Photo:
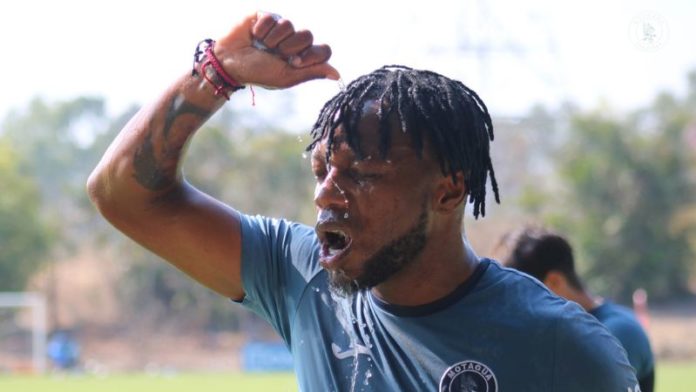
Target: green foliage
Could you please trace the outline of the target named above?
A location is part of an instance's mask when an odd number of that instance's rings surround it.
[[[51,234],[38,211],[40,205],[39,194],[35,183],[32,178],[28,178],[20,173],[18,169],[19,161],[17,154],[12,151],[10,144],[0,136],[0,194],[0,291],[18,291],[23,290],[28,279],[43,261],[51,244]]]
[[[603,294],[624,300],[638,287],[646,288],[653,298],[667,298],[687,292],[690,274],[693,270],[696,251],[690,244],[690,236],[696,226],[696,222],[680,219],[688,207],[695,205],[692,159],[694,148],[687,143],[687,132],[696,120],[696,106],[691,99],[680,100],[670,95],[664,94],[657,98],[651,107],[623,118],[614,117],[601,113],[586,113],[575,115],[570,124],[566,142],[556,156],[559,174],[567,192],[553,197],[560,200],[546,217],[549,223],[568,235],[576,250],[581,268],[591,287]],[[529,205],[538,206],[539,191],[528,194]]]
[[[106,122],[103,100],[94,98],[81,98],[50,105],[39,99],[33,100],[25,110],[11,112],[3,122],[0,134],[0,161],[0,237],[0,290],[23,290],[28,280],[48,258],[80,244],[84,238],[80,223],[89,213],[79,201],[85,200],[84,189],[87,174],[95,162],[87,158],[89,139],[98,134],[95,130]]]
[[[240,325],[240,308],[230,306],[229,301],[199,285],[113,229],[96,211],[87,198],[84,189],[87,178],[111,142],[138,108],[134,107],[112,118],[106,112],[101,98],[81,97],[51,104],[36,98],[24,109],[11,112],[3,121],[0,133],[0,271],[0,290],[22,290],[28,280],[50,256],[58,255],[65,260],[85,247],[99,248],[105,253],[118,254],[118,260],[107,259],[103,262],[116,262],[123,265],[125,273],[117,293],[129,318],[157,323],[174,318],[189,326],[216,328],[222,325],[234,328]],[[245,212],[266,214],[311,222],[313,213],[312,196],[312,178],[309,174],[309,162],[300,158],[305,143],[299,143],[297,135],[257,123],[253,132],[235,121],[236,113],[224,111],[197,133],[185,165],[187,179],[203,190]]]
[[[78,98],[73,100],[49,104],[40,99],[34,99],[25,110],[11,112],[3,123],[3,137],[7,140],[18,159],[17,169],[21,174],[35,182],[40,198],[40,212],[43,218],[57,228],[56,232],[59,236],[56,245],[62,250],[79,246],[86,234],[82,229],[81,223],[92,211],[85,208],[87,204],[84,189],[87,176],[96,163],[96,154],[91,151],[89,146],[93,139],[109,121],[104,112],[104,101],[98,98]]]
[[[310,223],[314,220],[313,190],[314,180],[311,174],[309,160],[301,157],[306,144],[301,137],[278,129],[257,130],[253,132],[249,130],[231,128],[223,124],[215,123],[203,128],[197,135],[189,151],[189,156],[184,167],[188,179],[199,188],[222,199],[244,213],[261,214]]]
[[[312,201],[313,183],[308,160],[302,158],[301,153],[305,146],[300,137],[278,129],[262,129],[252,130],[235,127],[233,122],[214,120],[199,130],[190,146],[184,167],[187,180],[200,189],[224,201],[244,213],[281,217],[309,223],[313,221],[314,207]],[[222,325],[235,329],[240,327],[241,308],[231,306],[229,301],[195,283],[180,272],[132,243],[128,242],[120,244],[120,253],[128,255],[130,268],[121,288],[125,299],[134,306],[147,306],[155,323],[159,318],[166,317],[203,327],[215,329]],[[234,113],[223,113],[222,119],[234,117]]]

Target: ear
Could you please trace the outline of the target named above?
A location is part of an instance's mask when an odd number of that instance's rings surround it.
[[[441,212],[446,213],[454,211],[465,204],[466,198],[468,191],[464,181],[464,175],[462,172],[458,172],[454,177],[451,175],[442,176],[438,181],[434,194],[433,201],[435,210]]]
[[[567,283],[565,278],[562,273],[555,271],[549,271],[543,281],[544,285],[545,285],[552,291],[557,294],[564,292]]]

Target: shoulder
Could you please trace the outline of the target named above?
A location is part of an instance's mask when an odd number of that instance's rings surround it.
[[[545,342],[552,346],[553,357],[551,363],[554,390],[575,391],[626,391],[629,387],[634,388],[637,382],[622,346],[612,334],[594,317],[588,313],[577,304],[559,297],[547,289],[541,282],[521,272],[506,268],[496,262],[492,262],[482,280],[480,293],[501,302],[501,313],[516,320],[529,331],[545,330],[549,332]]]
[[[317,244],[317,238],[314,229],[306,225],[284,219],[273,218],[257,215],[252,216],[250,215],[240,214],[242,237],[243,242],[265,241],[271,244],[286,244],[298,246],[312,246]]]
[[[293,269],[298,270],[307,278],[315,274],[319,268],[317,260],[318,242],[314,229],[307,225],[283,219],[273,218],[257,215],[253,216],[240,214],[242,243],[242,261],[253,261],[263,259],[282,261],[280,264],[294,265]]]
[[[554,382],[557,387],[583,386],[580,390],[607,391],[625,391],[628,387],[633,388],[637,383],[633,369],[628,360],[626,352],[621,344],[605,327],[589,314],[584,312],[562,312],[557,321],[555,341],[556,349],[556,362],[554,366]]]
[[[627,333],[644,332],[640,324],[631,310],[623,306],[615,304],[611,302],[606,302],[598,308],[592,311],[591,313],[614,334],[618,336],[618,334]]]
[[[542,292],[550,292],[542,283],[530,276],[518,270],[505,267],[501,265],[498,261],[493,259],[483,258],[481,262],[488,263],[485,275],[486,279],[485,285],[491,286],[496,285],[500,285],[504,286],[513,285],[518,286],[531,291]]]
[[[540,282],[532,277],[517,270],[504,267],[495,260],[485,259],[489,261],[489,265],[478,286],[476,294],[494,301],[513,306],[510,310],[516,309],[520,312],[532,312],[535,317],[550,318],[563,311],[568,301],[554,294]]]
[[[606,302],[591,313],[615,336],[616,336],[627,349],[631,346],[644,342],[648,342],[647,335],[631,310],[623,306],[608,302]]]
[[[640,375],[653,367],[652,351],[647,334],[630,309],[610,302],[606,302],[592,313],[609,331],[614,336],[619,340],[628,353],[629,359]]]
[[[274,218],[258,215],[248,215],[239,213],[243,234],[251,235],[257,232],[257,234],[272,235],[283,237],[294,233],[309,237],[314,237],[314,229],[306,225],[300,223],[278,218]]]
[[[549,290],[539,281],[528,275],[513,269],[505,268],[496,261],[490,260],[488,267],[473,291],[467,295],[465,306],[470,313],[472,308],[481,313],[479,317],[486,317],[495,320],[504,319],[506,323],[514,324],[516,329],[537,333],[541,331],[553,331],[562,317],[574,317],[595,319],[576,304],[558,296]],[[492,314],[491,309],[497,309]]]

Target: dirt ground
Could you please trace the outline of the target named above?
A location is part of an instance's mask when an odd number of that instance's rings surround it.
[[[647,329],[652,345],[653,350],[658,359],[681,360],[696,360],[696,299],[693,299],[668,305],[654,306],[650,309],[650,316],[649,325]]]
[[[237,334],[224,333],[202,336],[191,334],[184,336],[169,336],[152,333],[141,339],[124,339],[117,336],[109,339],[96,339],[85,343],[84,359],[87,367],[95,366],[110,370],[128,370],[165,371],[169,369],[186,370],[206,370],[214,371],[236,369],[240,366],[238,353],[244,342],[244,337]],[[687,301],[652,307],[649,312],[649,324],[647,329],[657,360],[684,361],[696,361],[696,299]]]
[[[239,353],[247,337],[241,334],[228,332],[208,333],[195,329],[184,332],[167,324],[151,324],[127,330],[80,328],[79,338],[81,347],[82,364],[87,371],[97,373],[132,371],[160,372],[193,370],[200,371],[216,371],[235,370],[240,368]],[[37,275],[34,285],[37,291],[46,292],[61,300],[61,306],[55,306],[59,311],[54,315],[61,325],[122,325],[123,317],[114,289],[121,274],[118,263],[104,263],[95,254],[85,251],[78,257],[57,264],[57,268],[51,272],[57,282],[70,283],[48,286],[48,273]],[[667,304],[650,304],[647,328],[656,358],[664,360],[696,360],[696,296],[691,299]],[[30,367],[29,349],[19,346],[28,344],[25,336],[22,342],[11,342],[0,334],[0,370]],[[255,332],[264,329],[260,324],[246,329]],[[18,353],[24,353],[24,358],[10,358]],[[8,346],[15,343],[18,347],[8,350]],[[28,317],[24,324],[30,325]],[[78,278],[74,271],[80,271]]]
[[[167,373],[182,371],[227,371],[240,369],[239,353],[246,339],[243,334],[227,332],[205,333],[196,330],[192,331],[175,333],[169,328],[150,327],[136,331],[82,331],[80,337],[82,366],[85,371],[96,374],[127,372]],[[683,361],[696,361],[696,298],[694,299],[660,306],[652,305],[649,310],[648,331],[654,352],[658,360]],[[30,368],[30,359],[28,355],[23,358],[13,358],[4,350],[0,350],[0,370],[17,370]]]

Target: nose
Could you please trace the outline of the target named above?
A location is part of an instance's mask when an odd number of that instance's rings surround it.
[[[348,202],[347,196],[344,189],[340,187],[336,179],[336,170],[331,167],[323,180],[318,180],[315,187],[314,200],[316,206],[320,209],[334,209],[341,210],[347,208]]]

